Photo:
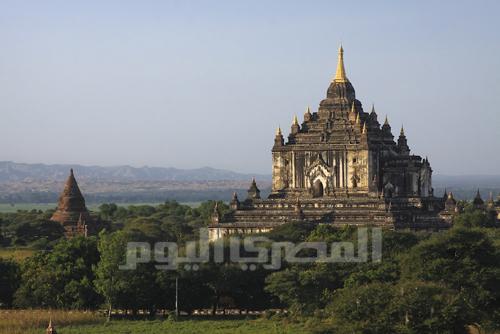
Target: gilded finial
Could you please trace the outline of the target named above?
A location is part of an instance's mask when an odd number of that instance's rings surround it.
[[[400,136],[405,136],[404,128],[403,125],[402,125],[400,133]]]
[[[366,122],[364,122],[363,125],[362,134],[366,134],[367,129],[366,126]]]
[[[333,82],[349,82],[346,75],[344,64],[343,53],[343,49],[341,44],[339,49],[338,56],[338,60],[336,72]]]
[[[355,111],[355,103],[353,100],[351,110],[352,113],[355,113],[356,109]]]
[[[294,115],[293,121],[293,125],[298,125],[299,123],[298,124],[298,119],[296,115]]]
[[[359,114],[356,114],[356,118],[355,122],[356,124],[360,124],[360,119]]]
[[[389,125],[388,118],[386,114],[385,118],[384,125]]]
[[[280,127],[279,125],[276,131],[276,136],[281,136],[282,134],[282,132]]]
[[[308,105],[306,112],[306,113],[311,114],[310,109],[310,108]]]

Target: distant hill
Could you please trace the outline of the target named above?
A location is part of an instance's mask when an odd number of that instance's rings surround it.
[[[185,169],[154,167],[142,167],[120,166],[109,167],[95,166],[30,164],[5,161],[0,163],[0,203],[52,203],[56,202],[72,167],[87,203],[118,202],[116,203],[162,202],[166,200],[175,200],[185,202],[197,202],[211,199],[229,201],[234,191],[244,198],[253,176],[257,181],[264,197],[268,195],[272,176],[263,174],[247,174],[207,167],[195,169]]]
[[[269,195],[271,184],[271,176],[266,174],[247,174],[207,167],[195,169],[179,169],[175,168],[118,166],[112,167],[72,165],[52,165],[5,162],[0,162],[0,203],[52,203],[57,201],[58,195],[62,189],[70,168],[74,169],[78,181],[88,203],[117,202],[161,202],[167,200],[175,200],[187,202],[195,202],[211,199],[229,201],[233,192],[237,192],[240,199],[244,199],[251,180],[255,176],[263,197]],[[457,199],[470,199],[474,197],[478,188],[480,189],[483,199],[487,199],[490,193],[495,197],[500,193],[500,175],[467,175],[461,176],[435,175],[432,180],[436,196],[442,196],[444,189],[452,191]]]
[[[438,196],[444,193],[444,188],[448,191],[452,191],[456,199],[468,200],[472,199],[476,194],[478,188],[484,201],[489,198],[490,194],[495,198],[500,195],[500,175],[459,175],[455,176],[447,175],[435,175],[433,178],[433,186],[435,190],[435,195]]]
[[[220,181],[224,180],[241,181],[248,181],[255,177],[262,180],[271,180],[271,175],[237,173],[232,171],[208,167],[204,167],[195,169],[180,169],[169,167],[133,167],[124,165],[107,167],[97,166],[68,165],[56,164],[54,165],[18,163],[9,161],[0,161],[0,182],[44,180],[63,180],[68,176],[70,168],[73,168],[78,179],[86,179],[96,181],[101,180],[108,181]]]
[[[500,188],[500,175],[440,175],[436,175],[432,177],[434,186],[439,187],[458,187],[485,188]]]

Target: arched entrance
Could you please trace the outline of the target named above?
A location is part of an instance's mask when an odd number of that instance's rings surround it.
[[[315,181],[312,188],[313,188],[313,197],[323,197],[324,193],[324,187],[322,182],[319,179]]]

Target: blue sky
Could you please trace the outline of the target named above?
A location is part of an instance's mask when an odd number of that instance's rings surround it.
[[[287,134],[295,113],[301,118],[307,105],[316,110],[335,71],[338,44],[343,42],[347,74],[366,110],[373,102],[381,120],[387,114],[395,134],[403,123],[413,153],[428,156],[436,174],[500,174],[500,24],[498,18],[500,7],[497,1],[350,1],[24,1],[0,1],[0,161],[112,165],[196,167],[209,166],[247,172],[271,173],[271,151],[275,129],[280,124]]]

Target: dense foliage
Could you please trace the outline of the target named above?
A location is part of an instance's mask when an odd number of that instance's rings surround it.
[[[54,244],[54,241],[60,239],[63,235],[64,231],[63,227],[59,224],[49,220],[53,211],[49,210],[45,212],[38,210],[34,210],[28,211],[24,210],[13,213],[0,213],[0,246],[5,247],[14,246],[16,247],[29,246],[36,249],[43,249]]]
[[[44,248],[19,264],[12,261],[0,261],[0,306],[82,309],[120,309],[135,315],[142,309],[152,314],[175,308],[176,280],[180,311],[189,314],[198,309],[219,310],[233,309],[246,310],[287,309],[289,316],[312,317],[323,324],[326,332],[357,333],[462,333],[466,325],[479,324],[484,327],[497,328],[500,323],[500,230],[490,215],[467,208],[451,230],[434,233],[428,232],[383,231],[383,256],[381,262],[285,264],[279,271],[269,271],[258,265],[254,270],[243,271],[238,264],[209,262],[194,270],[184,267],[168,271],[155,269],[155,262],[138,264],[137,270],[120,270],[118,266],[125,263],[127,241],[174,241],[179,243],[181,253],[186,241],[196,240],[199,227],[207,226],[215,202],[205,202],[197,209],[171,201],[158,206],[133,206],[126,208],[111,204],[102,205],[99,211],[100,219],[110,221],[109,228],[95,237],[64,240],[49,228],[41,229],[48,213],[36,212],[22,212],[1,217],[3,221],[9,220],[7,231],[30,231],[17,236],[15,232],[9,237],[12,244],[26,245],[35,242],[34,235],[43,235],[47,240]],[[348,241],[357,242],[357,231],[354,227],[335,228],[331,226],[294,223],[281,226],[266,235],[273,240],[297,242],[304,241]],[[228,207],[219,202],[220,211]],[[37,228],[20,228],[26,224]]]

